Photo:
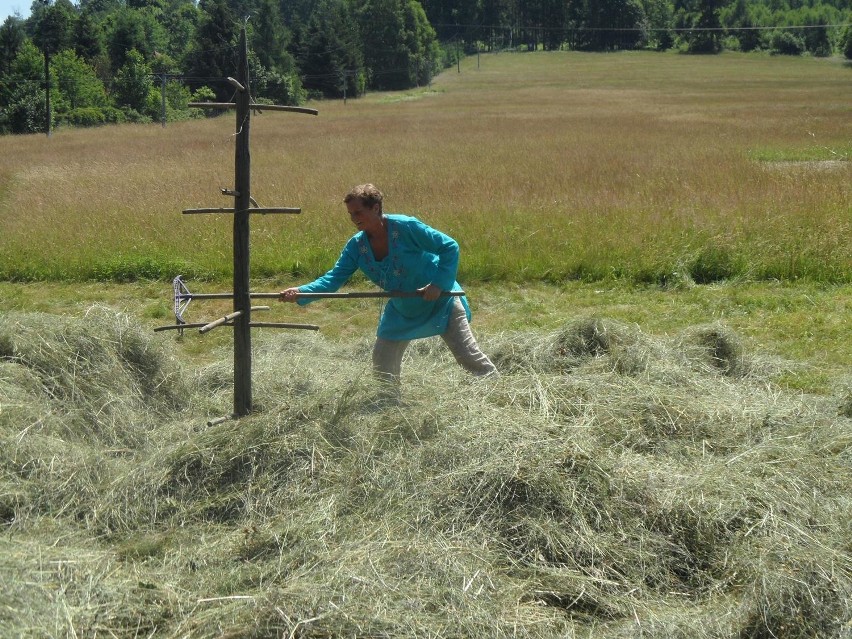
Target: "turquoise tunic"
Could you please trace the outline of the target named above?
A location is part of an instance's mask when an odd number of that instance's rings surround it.
[[[389,243],[389,253],[382,261],[375,260],[366,232],[360,231],[347,242],[335,266],[324,275],[309,284],[298,287],[299,292],[336,292],[359,269],[374,283],[385,291],[414,291],[431,283],[445,291],[462,290],[455,279],[459,260],[459,248],[457,242],[447,235],[430,227],[414,217],[396,214],[385,214]],[[415,296],[414,298],[390,298],[383,311],[377,330],[377,337],[392,340],[408,340],[438,335],[446,331],[455,297],[442,297],[432,303]],[[466,298],[461,296],[461,300],[470,321],[470,311]],[[314,300],[301,298],[297,303],[304,305]]]

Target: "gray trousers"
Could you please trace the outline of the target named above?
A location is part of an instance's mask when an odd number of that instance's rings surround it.
[[[496,372],[496,368],[490,360],[479,348],[469,326],[465,310],[460,300],[456,299],[451,312],[447,329],[441,336],[460,365],[468,371],[477,376],[486,376]],[[388,382],[399,382],[402,358],[410,340],[392,340],[377,338],[372,355],[373,371],[378,379]]]

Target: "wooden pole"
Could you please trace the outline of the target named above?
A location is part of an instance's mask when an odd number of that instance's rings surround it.
[[[233,305],[234,311],[241,313],[234,319],[234,414],[240,417],[249,414],[252,408],[251,362],[251,323],[249,233],[250,183],[251,179],[250,162],[250,89],[248,68],[246,30],[244,25],[240,33],[238,81],[245,89],[236,93],[236,125],[235,180],[234,189],[238,194],[235,198],[234,208],[233,237],[234,294]]]
[[[269,328],[298,329],[317,331],[321,328],[317,325],[291,323],[269,322],[256,322],[252,321],[251,327]],[[209,323],[197,322],[199,323],[190,323],[178,324],[155,327],[153,330],[157,332],[172,330],[182,330],[194,328],[203,328],[209,326]],[[218,325],[231,325],[232,320],[230,320]]]

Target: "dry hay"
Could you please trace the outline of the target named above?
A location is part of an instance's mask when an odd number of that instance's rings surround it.
[[[852,382],[846,384],[846,387],[840,392],[839,408],[839,412],[842,417],[852,418]]]
[[[5,365],[6,380],[26,378],[28,383],[11,385],[28,396],[28,402],[14,402],[15,408],[37,410],[36,406],[49,406],[53,414],[41,414],[30,427],[41,433],[110,446],[134,446],[144,441],[152,418],[157,414],[173,413],[181,401],[183,384],[166,351],[156,347],[140,327],[129,318],[102,307],[92,307],[84,318],[71,318],[42,314],[6,314],[0,317],[0,355]]]
[[[403,402],[387,405],[369,376],[369,340],[339,346],[317,336],[259,332],[255,338],[254,413],[238,422],[206,423],[230,409],[232,368],[227,348],[216,365],[181,365],[168,356],[173,339],[144,333],[127,318],[95,310],[100,321],[9,315],[1,319],[0,511],[11,539],[27,535],[28,543],[8,548],[0,589],[14,599],[13,610],[39,610],[65,633],[168,636],[699,637],[841,636],[849,630],[852,579],[850,514],[852,430],[844,396],[824,399],[786,392],[772,381],[790,365],[759,355],[724,325],[696,327],[670,338],[647,335],[638,328],[598,317],[571,322],[558,332],[479,336],[503,372],[499,379],[473,380],[459,369],[438,339],[415,342],[406,357]],[[20,634],[47,634],[36,615],[4,613],[0,619]],[[40,553],[54,561],[79,554],[70,576],[27,568]],[[78,553],[96,538],[101,552]]]

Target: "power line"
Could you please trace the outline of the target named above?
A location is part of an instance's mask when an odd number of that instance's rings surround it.
[[[436,27],[448,28],[452,27],[461,28],[491,29],[521,31],[551,31],[555,32],[576,31],[607,31],[646,32],[653,31],[676,32],[717,31],[783,30],[831,28],[838,28],[851,27],[852,23],[847,23],[808,25],[760,26],[727,27],[723,26],[717,27],[597,27],[574,25],[568,25],[560,27],[521,25],[487,25],[465,24],[444,24],[438,23],[431,26]]]

